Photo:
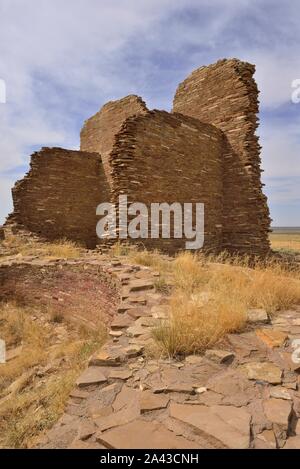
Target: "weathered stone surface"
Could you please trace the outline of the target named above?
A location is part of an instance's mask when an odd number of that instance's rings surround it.
[[[123,331],[119,330],[111,330],[109,333],[110,336],[114,338],[119,338],[123,335]]]
[[[120,392],[117,396],[113,404],[114,411],[116,412],[124,408],[129,404],[135,402],[139,402],[139,396],[140,392],[136,390],[125,385],[124,384]]]
[[[187,384],[181,383],[175,384],[177,383],[169,383],[171,384],[167,384],[164,386],[157,387],[153,389],[154,393],[158,394],[161,393],[178,393],[189,394],[193,394],[195,393],[195,389],[192,384]]]
[[[89,392],[78,389],[74,389],[70,392],[69,396],[75,399],[85,399],[89,396]]]
[[[263,432],[257,435],[256,434],[256,439],[254,444],[254,448],[257,449],[276,449],[276,439],[273,431],[271,430],[264,430]]]
[[[223,397],[221,403],[228,405],[233,405],[238,407],[247,405],[250,401],[256,397],[256,390],[253,383],[252,384],[249,380],[236,370],[229,369],[224,372],[220,373],[208,380],[207,384],[207,388],[215,393],[222,394]]]
[[[85,387],[90,385],[106,383],[107,379],[103,374],[97,367],[91,366],[86,369],[77,380],[76,383],[78,387]]]
[[[287,431],[288,426],[288,422],[291,412],[292,408],[292,404],[290,401],[279,399],[271,398],[267,400],[263,404],[265,415],[270,421],[279,425]]]
[[[205,356],[211,360],[217,363],[228,363],[232,362],[234,358],[234,354],[231,352],[215,349],[210,349],[205,352]]]
[[[141,413],[143,413],[151,411],[160,409],[168,407],[167,406],[169,401],[169,397],[161,394],[154,394],[150,391],[143,391],[140,395],[140,405]]]
[[[134,320],[138,319],[142,317],[147,317],[151,316],[151,311],[150,313],[149,308],[139,307],[131,307],[127,312],[127,314],[133,318]]]
[[[123,349],[127,357],[130,358],[134,358],[139,356],[143,353],[144,347],[141,345],[131,345]]]
[[[131,317],[126,314],[121,314],[116,316],[111,324],[111,329],[115,331],[116,330],[120,330],[128,328],[132,323],[133,322]]]
[[[89,364],[91,366],[119,366],[124,360],[124,354],[120,348],[119,349],[103,348],[100,352],[96,354],[90,359]]]
[[[247,372],[248,379],[268,382],[271,384],[280,384],[282,380],[282,370],[278,367],[272,363],[268,362],[251,362],[244,365],[241,369],[243,369]]]
[[[226,447],[236,449],[245,449],[249,447],[250,441],[250,422],[251,416],[243,409],[230,406],[214,406],[208,407],[201,405],[186,405],[171,403],[170,408],[170,416],[188,424],[205,433],[209,438],[214,439]]]
[[[196,389],[195,387],[195,392],[198,394],[202,394],[206,392],[207,390],[207,388],[205,387],[197,387]]]
[[[130,292],[137,292],[146,290],[150,290],[154,288],[154,282],[150,280],[134,280],[129,283],[128,290]]]
[[[132,305],[128,304],[130,303],[123,302],[118,306],[117,311],[117,313],[120,314],[127,312],[128,310],[132,308]]]
[[[145,327],[138,325],[133,325],[127,329],[127,334],[132,337],[138,337],[142,335],[147,334],[148,332]]]
[[[116,379],[125,380],[129,379],[132,375],[132,371],[129,369],[119,370],[121,369],[117,369],[115,370],[110,372],[108,378],[111,379]]]
[[[292,399],[291,394],[286,388],[278,386],[274,387],[273,386],[270,390],[270,397],[276,398],[279,399],[291,400]]]
[[[275,347],[279,347],[283,346],[288,337],[285,333],[272,329],[258,329],[255,331],[257,336],[269,347],[273,348]]]
[[[97,430],[97,428],[93,422],[87,419],[85,419],[80,423],[78,431],[78,438],[81,440],[86,440],[92,436]]]
[[[112,430],[106,431],[105,433],[97,435],[97,440],[108,448],[115,449],[194,449],[198,448],[197,444],[182,437],[178,436],[174,433],[168,430],[159,423],[148,422],[140,420],[135,420],[135,421]]]
[[[251,309],[247,311],[247,321],[250,323],[268,323],[269,320],[267,312],[263,309]]]
[[[111,414],[106,417],[100,418],[95,419],[95,423],[99,428],[101,432],[122,425],[124,425],[138,418],[140,414],[140,410],[138,401],[130,401],[124,407],[117,411]],[[97,438],[98,442],[100,440]]]
[[[110,385],[105,387],[100,390],[97,396],[97,400],[100,402],[103,407],[111,405],[115,399],[116,395],[120,392],[122,387],[121,383],[114,383]]]
[[[106,417],[113,413],[113,410],[111,406],[103,406],[102,402],[96,401],[92,401],[88,403],[87,408],[87,413],[88,417],[90,417],[94,420],[101,418]]]
[[[283,449],[300,449],[300,436],[296,436],[292,437],[289,437],[285,444]]]

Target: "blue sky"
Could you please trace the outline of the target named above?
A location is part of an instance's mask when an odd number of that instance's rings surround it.
[[[5,80],[7,88],[7,104],[0,104],[0,225],[12,207],[10,190],[16,180],[21,178],[27,170],[31,153],[42,146],[60,146],[75,149],[79,147],[79,132],[84,120],[97,111],[107,101],[133,93],[142,96],[149,108],[170,110],[177,85],[194,69],[224,57],[236,57],[256,64],[261,106],[259,134],[262,147],[263,177],[274,226],[300,226],[300,105],[291,101],[292,81],[300,77],[300,30],[299,1],[292,0],[141,0],[0,0],[0,79]]]

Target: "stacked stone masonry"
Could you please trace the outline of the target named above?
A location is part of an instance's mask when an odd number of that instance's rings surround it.
[[[260,160],[260,148],[256,134],[258,106],[258,90],[253,78],[254,66],[236,59],[229,59],[194,71],[177,89],[172,113],[161,111],[149,111],[141,98],[132,95],[115,102],[109,102],[94,116],[86,121],[81,132],[81,152],[58,149],[45,149],[33,155],[29,174],[13,188],[14,211],[7,221],[50,239],[66,238],[83,242],[90,248],[107,241],[96,238],[96,207],[102,202],[118,203],[119,196],[126,193],[129,202],[144,202],[149,208],[151,203],[205,203],[205,236],[204,249],[215,252],[226,249],[232,252],[259,254],[266,254],[269,249],[268,233],[271,224],[266,199],[262,191]],[[184,248],[186,239],[175,239],[171,230],[171,238],[146,239],[134,240],[150,248],[158,248],[166,252],[173,253]]]
[[[81,132],[81,144],[80,146],[82,151],[97,152],[101,154],[104,167],[107,178],[111,181],[110,174],[110,170],[108,162],[109,157],[115,142],[115,136],[121,129],[122,125],[127,118],[136,115],[146,113],[147,109],[145,104],[141,98],[137,96],[131,95],[117,101],[110,102],[104,105],[101,110],[85,122]]]
[[[23,180],[19,181],[13,189],[14,212],[9,218],[9,222],[14,222],[47,239],[52,240],[65,238],[84,243],[89,247],[95,247],[97,240],[95,227],[97,223],[96,210],[98,204],[109,199],[109,187],[105,176],[101,159],[98,153],[91,153],[65,150],[58,148],[44,148],[39,152],[33,153],[31,161],[30,170]]]
[[[223,247],[230,250],[243,251],[266,251],[269,247],[268,236],[270,221],[266,198],[262,192],[260,161],[260,146],[255,132],[258,125],[258,89],[253,77],[255,70],[253,65],[234,59],[232,60],[222,60],[208,67],[202,67],[195,71],[178,87],[174,100],[173,111],[185,114],[214,125],[223,131],[227,139],[227,144],[223,151],[224,170],[223,177],[224,190],[223,197]]]

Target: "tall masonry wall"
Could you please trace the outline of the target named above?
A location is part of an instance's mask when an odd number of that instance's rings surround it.
[[[101,110],[85,122],[80,135],[81,138],[80,151],[97,152],[101,154],[105,172],[108,180],[111,182],[111,169],[109,165],[109,156],[114,144],[116,135],[120,130],[122,125],[127,118],[134,115],[147,113],[147,109],[145,103],[140,97],[134,95],[130,95],[126,97],[116,101],[109,102],[102,107]]]
[[[96,114],[86,121],[81,132],[81,151],[71,151],[58,148],[45,148],[32,155],[30,171],[13,189],[14,212],[9,216],[8,221],[51,240],[62,238],[67,238],[84,243],[90,248],[102,243],[109,244],[108,240],[98,240],[96,234],[97,221],[96,208],[101,202],[113,202],[117,206],[120,195],[128,195],[128,203],[139,202],[146,204],[150,213],[152,203],[201,203],[205,204],[204,249],[215,252],[226,249],[232,252],[255,254],[266,254],[269,249],[268,233],[270,226],[270,218],[265,196],[262,191],[260,161],[260,147],[255,133],[258,123],[258,90],[253,78],[254,66],[236,59],[230,59],[196,70],[178,87],[174,100],[173,112],[149,111],[142,99],[134,95],[107,104]],[[150,238],[150,222],[147,226],[148,238],[132,240],[150,248],[158,248],[170,254],[185,248],[187,237],[180,239],[171,231],[171,239],[162,237],[162,218],[157,223],[159,230],[159,238]],[[195,229],[195,212],[193,221]]]
[[[261,172],[260,146],[255,132],[258,125],[258,89],[253,77],[256,68],[251,64],[234,59],[219,61],[215,64],[197,69],[180,84],[176,92],[174,100],[173,111],[188,115],[214,125],[223,131],[227,138],[228,145],[223,154],[224,164],[224,207],[222,220],[223,228],[223,247],[231,251],[265,253],[269,248],[268,234],[270,227],[270,219],[266,199],[262,191]]]
[[[97,245],[96,228],[97,220],[96,213],[96,208],[100,203],[109,201],[109,187],[103,169],[101,159],[98,153],[90,153],[66,150],[59,148],[43,148],[42,150],[33,154],[31,158],[30,170],[24,179],[16,183],[13,191],[14,213],[9,217],[10,221],[49,240],[64,238],[84,243],[89,247],[93,248]]]
[[[116,137],[116,142],[110,157],[110,164],[112,168],[112,200],[117,204],[119,194],[128,194],[128,203],[139,201],[143,203],[148,207],[148,213],[151,213],[150,203],[194,203],[201,202],[205,204],[205,249],[220,250],[222,243],[222,232],[219,225],[223,210],[222,201],[222,191],[223,187],[222,174],[223,170],[221,157],[224,141],[222,133],[212,125],[202,123],[195,119],[178,114],[172,114],[162,111],[148,111],[145,115],[135,116],[126,120],[121,130]],[[173,232],[171,239],[150,239],[150,222],[148,228],[149,238],[140,240],[144,246],[172,253],[185,248],[186,236],[181,239],[175,239]],[[160,219],[159,226],[161,232],[163,219]],[[193,220],[195,224],[195,211]]]

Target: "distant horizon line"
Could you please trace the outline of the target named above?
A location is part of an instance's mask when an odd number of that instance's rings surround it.
[[[300,229],[300,224],[299,226],[295,225],[291,226],[287,225],[279,225],[281,226],[277,225],[279,226],[275,225],[277,226],[271,226],[271,229]]]

